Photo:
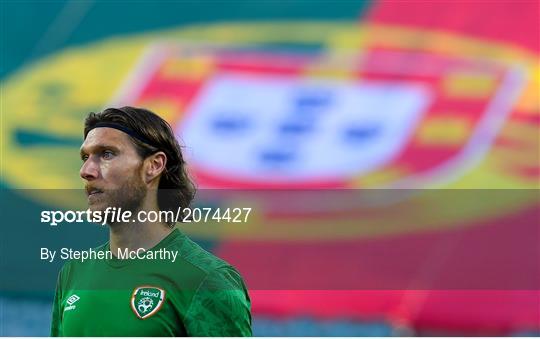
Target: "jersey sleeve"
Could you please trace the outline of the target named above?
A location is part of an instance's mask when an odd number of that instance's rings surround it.
[[[201,337],[206,336],[234,336],[236,337],[252,335],[251,323],[250,299],[245,285],[239,273],[231,267],[225,267],[216,269],[208,274],[199,287],[194,295],[185,317],[184,324],[188,335]]]
[[[51,337],[58,337],[63,336],[61,322],[62,324],[62,318],[61,305],[63,298],[62,291],[63,279],[62,277],[63,273],[63,269],[61,269],[58,276],[55,293],[53,304],[52,314],[51,331],[50,333]]]

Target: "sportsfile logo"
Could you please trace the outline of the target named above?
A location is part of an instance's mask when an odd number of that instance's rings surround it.
[[[66,311],[67,311],[75,309],[76,307],[74,304],[81,298],[75,294],[72,294],[66,301],[66,303],[69,305],[63,310]]]

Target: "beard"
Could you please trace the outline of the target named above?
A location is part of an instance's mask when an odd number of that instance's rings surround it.
[[[93,212],[101,212],[102,217],[104,211],[108,208],[116,208],[116,210],[121,212],[128,211],[132,212],[132,216],[141,209],[143,203],[148,191],[147,187],[142,181],[139,176],[135,174],[123,183],[119,188],[111,190],[105,190],[97,200],[89,204],[89,209]],[[110,220],[106,220],[106,224],[113,227],[116,222],[111,222]],[[109,219],[112,217],[110,214]]]

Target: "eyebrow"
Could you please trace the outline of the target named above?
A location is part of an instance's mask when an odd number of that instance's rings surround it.
[[[112,145],[101,144],[99,144],[87,148],[89,152],[92,152],[93,149],[95,153],[105,149],[109,149],[115,152],[119,152],[121,150],[117,147]],[[86,152],[84,148],[81,147],[80,152],[80,156],[83,157],[83,156],[88,154],[88,152]]]

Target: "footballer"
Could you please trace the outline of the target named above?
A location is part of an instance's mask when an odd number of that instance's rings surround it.
[[[175,227],[175,219],[152,222],[109,220],[109,241],[95,250],[114,254],[103,259],[81,261],[71,260],[64,265],[59,274],[54,301],[51,331],[52,336],[251,336],[250,300],[245,283],[235,268],[201,248]],[[112,207],[133,212],[134,216],[140,211],[175,211],[180,207],[188,207],[195,196],[195,188],[189,178],[179,145],[169,124],[154,113],[140,107],[108,108],[102,112],[89,114],[85,120],[84,141],[80,149],[82,164],[80,175],[84,181],[90,212],[104,211]],[[152,252],[172,251],[177,253],[176,260],[121,259],[114,253],[140,250]]]

